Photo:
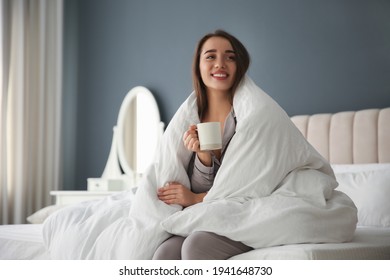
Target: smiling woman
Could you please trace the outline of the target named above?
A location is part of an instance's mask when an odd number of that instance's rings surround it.
[[[236,121],[233,105],[233,99],[238,85],[241,81],[249,66],[249,55],[244,46],[235,37],[224,31],[219,30],[205,36],[198,43],[193,62],[193,80],[197,100],[199,119],[202,123],[207,122],[216,122],[220,123],[222,134],[222,148],[213,150],[201,150],[198,135],[197,125],[192,124],[184,134],[183,141],[187,150],[193,152],[187,171],[191,182],[190,189],[179,182],[169,182],[158,190],[158,198],[167,204],[176,204],[186,207],[202,202],[207,193],[213,185],[215,177],[220,167],[229,144],[235,133]],[[226,259],[238,254],[251,250],[252,248],[241,243],[213,233],[199,231],[185,238],[180,236],[173,236],[163,243],[155,252],[154,259]]]
[[[219,37],[212,37],[204,43],[202,50],[202,54],[200,58],[199,65],[202,80],[206,87],[208,95],[214,95],[218,94],[222,95],[226,94],[228,97],[231,88],[233,84],[236,72],[235,52],[234,52],[230,43],[227,39]]]
[[[199,116],[203,116],[208,106],[208,102],[206,94],[206,87],[201,72],[201,60],[202,52],[207,52],[209,49],[217,51],[210,44],[206,45],[204,44],[211,38],[211,42],[217,40],[222,45],[214,45],[217,47],[221,47],[220,51],[225,59],[229,58],[229,62],[235,61],[229,65],[234,64],[235,70],[235,78],[231,86],[230,92],[229,94],[230,102],[232,102],[234,93],[246,72],[249,67],[250,61],[250,56],[244,45],[232,35],[222,30],[218,30],[213,33],[208,34],[201,39],[197,45],[193,61],[193,83],[194,89],[197,95],[197,103]],[[209,55],[209,60],[214,57]]]

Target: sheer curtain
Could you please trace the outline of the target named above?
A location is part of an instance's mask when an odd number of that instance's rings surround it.
[[[26,217],[35,211],[51,203],[50,190],[59,188],[61,180],[60,151],[61,137],[62,62],[63,0],[1,0],[1,8],[0,32],[2,44],[0,54],[0,130],[0,224],[26,223]]]

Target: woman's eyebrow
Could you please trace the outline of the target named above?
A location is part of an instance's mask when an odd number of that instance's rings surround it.
[[[212,52],[216,52],[216,50],[214,49],[210,49],[212,50],[208,50],[203,53],[204,54],[206,54]]]
[[[217,50],[215,49],[211,49],[206,51],[202,54],[212,53],[213,52],[217,52]],[[235,53],[235,51],[233,50],[226,50],[225,53]]]

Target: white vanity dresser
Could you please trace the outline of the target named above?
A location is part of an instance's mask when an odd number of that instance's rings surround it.
[[[54,197],[56,206],[63,206],[89,200],[103,199],[105,197],[124,190],[135,189],[145,170],[151,164],[156,149],[164,131],[164,124],[161,120],[157,103],[152,93],[146,87],[138,86],[129,91],[125,97],[121,105],[118,116],[117,123],[113,128],[113,135],[111,148],[107,162],[101,177],[99,178],[88,178],[87,183],[87,190],[68,191],[64,190],[51,191],[50,195]]]

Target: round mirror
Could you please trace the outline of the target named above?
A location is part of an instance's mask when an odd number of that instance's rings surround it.
[[[121,106],[118,117],[117,126],[117,148],[119,164],[124,173],[134,178],[136,184],[147,168],[152,162],[157,147],[163,132],[164,125],[161,121],[158,107],[155,99],[152,93],[145,87],[138,86],[130,90],[126,96]]]

